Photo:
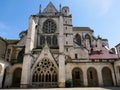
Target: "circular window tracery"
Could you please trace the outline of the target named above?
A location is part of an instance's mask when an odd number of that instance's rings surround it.
[[[58,76],[57,73],[57,69],[53,63],[48,59],[42,59],[42,61],[38,62],[38,63],[34,69],[32,79],[32,83],[35,85],[44,86],[45,84],[45,86],[49,84],[50,85],[57,85]]]
[[[44,22],[43,27],[43,32],[46,33],[55,33],[57,25],[56,27],[56,25],[54,21],[52,20],[48,20]]]

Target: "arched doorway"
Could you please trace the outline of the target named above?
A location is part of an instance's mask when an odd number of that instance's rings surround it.
[[[111,71],[108,67],[104,67],[102,70],[102,72],[103,82],[104,86],[112,86],[113,84],[112,75]]]
[[[57,69],[53,63],[54,62],[52,62],[48,59],[42,59],[35,67],[33,71],[32,80],[32,86],[35,87],[57,87],[58,79],[58,73]]]
[[[79,68],[74,68],[72,71],[72,76],[73,86],[76,87],[83,86],[83,73],[81,69]]]
[[[21,75],[22,69],[20,68],[16,68],[13,73],[13,79],[12,86],[15,87],[20,87]]]
[[[97,72],[95,68],[90,67],[87,71],[88,84],[88,86],[98,86],[98,77]]]

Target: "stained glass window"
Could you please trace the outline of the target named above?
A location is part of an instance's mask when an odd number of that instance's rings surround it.
[[[56,25],[54,21],[50,20],[46,20],[43,25],[43,32],[46,33],[54,33],[56,30]]]

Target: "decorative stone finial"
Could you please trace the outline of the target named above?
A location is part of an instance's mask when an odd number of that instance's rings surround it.
[[[61,13],[61,3],[59,6],[60,11]]]
[[[42,7],[40,3],[39,12],[40,14],[42,10]]]

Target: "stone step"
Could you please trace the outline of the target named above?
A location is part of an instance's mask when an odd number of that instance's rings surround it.
[[[34,88],[30,89],[30,90],[120,90],[120,87],[81,87],[79,88],[40,88],[42,89],[38,88]],[[22,89],[14,88],[10,88],[8,89],[3,89],[6,90],[29,90],[29,89]],[[1,88],[1,90],[2,90],[2,89]]]

